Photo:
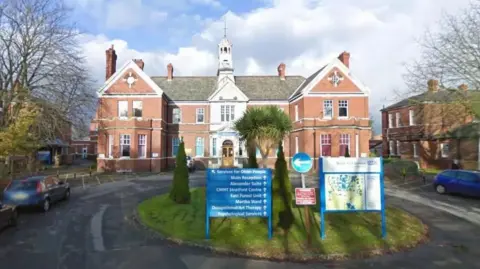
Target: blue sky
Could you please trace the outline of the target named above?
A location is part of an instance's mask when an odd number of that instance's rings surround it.
[[[103,83],[105,68],[105,50],[114,43],[119,58],[117,65],[121,66],[125,61],[139,57],[145,61],[145,71],[150,75],[165,75],[168,62],[173,64],[177,75],[215,75],[217,65],[216,48],[223,35],[224,17],[227,21],[228,37],[233,44],[234,69],[237,75],[256,75],[275,74],[278,63],[285,62],[287,75],[299,75],[308,76],[344,50],[351,52],[351,72],[371,89],[370,112],[374,119],[376,132],[380,125],[380,109],[402,97],[395,93],[405,91],[402,76],[406,70],[404,64],[419,57],[420,49],[415,40],[423,34],[426,28],[435,29],[444,12],[457,12],[466,7],[471,0],[263,0],[65,0],[74,10],[72,18],[84,33],[81,40],[83,49],[93,76],[99,84]]]

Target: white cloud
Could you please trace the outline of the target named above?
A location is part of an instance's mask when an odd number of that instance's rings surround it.
[[[402,1],[392,0],[269,0],[266,7],[257,9],[245,14],[227,13],[228,37],[234,45],[233,50],[236,74],[276,74],[276,68],[281,61],[287,65],[287,75],[297,74],[307,76],[344,50],[351,52],[351,69],[354,74],[370,87],[371,91],[370,111],[379,123],[379,110],[383,104],[390,102],[394,89],[401,89],[404,85],[401,76],[404,70],[402,63],[418,55],[419,49],[414,39],[423,33],[425,27],[433,27],[441,17],[443,9],[452,12],[468,5],[469,0],[406,0]],[[191,47],[179,48],[174,54],[161,51],[140,52],[128,47],[128,42],[119,40],[109,40],[104,36],[91,37],[85,46],[89,62],[97,78],[104,78],[105,51],[113,41],[119,56],[119,65],[129,58],[144,58],[147,72],[151,75],[164,75],[166,71],[165,65],[170,61],[174,65],[176,74],[189,75],[215,75],[217,44],[223,34],[223,20],[219,19],[204,26],[203,31],[193,36]],[[124,16],[117,16],[117,22],[131,17],[127,11],[136,10],[132,5],[136,1],[128,1],[128,8],[123,11]],[[131,19],[137,23],[147,23],[149,15],[145,15],[140,19]],[[114,27],[115,18],[109,22]],[[210,1],[197,0],[206,3]]]

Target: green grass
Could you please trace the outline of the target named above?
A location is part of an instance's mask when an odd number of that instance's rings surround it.
[[[295,222],[293,227],[286,237],[281,230],[274,232],[274,237],[270,242],[267,237],[267,219],[257,218],[211,218],[211,241],[205,240],[205,188],[192,189],[192,203],[187,205],[179,205],[172,202],[167,195],[156,196],[139,204],[138,210],[141,221],[149,227],[172,239],[210,245],[216,247],[254,256],[266,258],[294,258],[299,259],[322,258],[339,258],[380,253],[385,250],[396,251],[415,246],[425,238],[426,228],[419,219],[399,209],[393,208],[387,208],[387,237],[384,241],[381,237],[381,230],[380,215],[376,213],[364,213],[326,214],[326,239],[321,241],[319,229],[319,215],[317,209],[312,209],[310,213],[311,222],[312,244],[309,249],[306,245],[306,237],[303,208],[294,208]]]

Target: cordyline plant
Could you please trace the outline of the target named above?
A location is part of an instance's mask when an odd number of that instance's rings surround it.
[[[267,168],[267,159],[271,151],[275,149],[284,138],[292,129],[292,122],[288,115],[283,112],[278,106],[266,106],[264,107],[257,107],[249,108],[240,119],[234,123],[234,127],[239,133],[242,139],[254,145],[259,149],[261,155],[263,168]]]

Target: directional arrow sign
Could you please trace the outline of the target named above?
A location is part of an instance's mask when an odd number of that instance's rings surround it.
[[[295,154],[292,158],[292,168],[298,172],[301,173],[306,173],[312,168],[313,164],[313,160],[308,154],[303,152],[300,152]]]

